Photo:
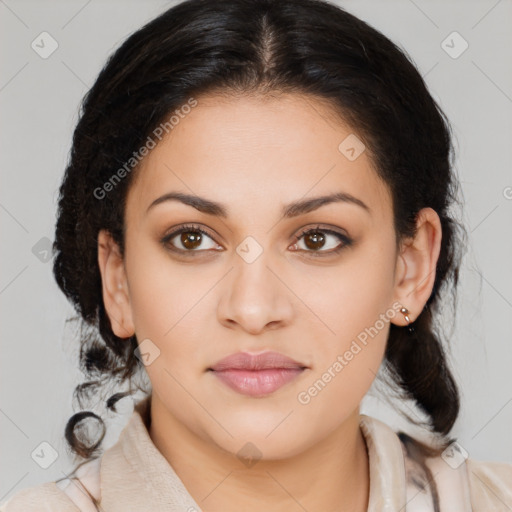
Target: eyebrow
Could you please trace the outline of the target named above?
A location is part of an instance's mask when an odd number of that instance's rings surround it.
[[[361,200],[348,193],[342,192],[337,192],[332,194],[306,199],[296,201],[284,206],[282,210],[282,216],[285,218],[292,218],[315,210],[325,205],[333,203],[345,203],[357,205],[371,215],[371,209]],[[168,201],[177,201],[190,206],[203,213],[224,218],[228,218],[228,209],[223,205],[208,199],[193,195],[177,192],[169,192],[154,200],[149,206],[146,212],[158,205]]]

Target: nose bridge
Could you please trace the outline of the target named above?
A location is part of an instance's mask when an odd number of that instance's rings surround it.
[[[234,270],[232,276],[232,284],[233,290],[240,299],[256,301],[264,300],[268,301],[277,292],[275,278],[269,270],[273,265],[272,261],[276,259],[272,257],[272,252],[270,248],[264,248],[255,238],[248,236],[236,247],[236,255],[234,255]]]
[[[233,256],[233,269],[227,282],[228,289],[224,295],[219,312],[221,318],[225,321],[229,320],[252,332],[256,332],[262,329],[269,323],[286,322],[291,318],[292,308],[286,286],[273,274],[279,274],[279,256],[269,248],[265,248],[255,239],[249,236],[238,245]]]

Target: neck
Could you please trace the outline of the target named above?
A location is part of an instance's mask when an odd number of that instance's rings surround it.
[[[277,460],[260,460],[246,468],[236,456],[199,437],[170,415],[154,392],[151,399],[151,419],[149,434],[154,444],[173,468],[191,495],[204,512],[216,511],[231,512],[242,510],[257,511],[308,510],[366,512],[368,506],[369,484],[369,465],[366,444],[359,426],[359,409],[355,410],[347,420],[322,441],[293,457]]]

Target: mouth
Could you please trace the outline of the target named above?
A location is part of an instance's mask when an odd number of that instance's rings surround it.
[[[266,352],[256,355],[240,352],[229,356],[219,361],[207,370],[211,372],[224,384],[233,390],[241,394],[253,397],[261,397],[271,394],[295,379],[309,367],[277,352]]]

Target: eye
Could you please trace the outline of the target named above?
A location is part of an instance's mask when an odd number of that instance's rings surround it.
[[[353,241],[343,233],[330,229],[317,226],[315,228],[303,230],[297,237],[292,250],[299,250],[311,253],[312,256],[326,256],[338,253],[345,248],[351,245]]]
[[[220,247],[205,230],[195,225],[184,225],[166,235],[161,241],[163,245],[173,251],[183,253],[188,253],[214,249],[214,250],[218,250]],[[209,240],[211,244],[204,244]]]
[[[351,245],[353,241],[343,233],[318,225],[314,228],[305,229],[297,236],[293,245],[291,246],[293,251],[300,251],[308,253],[312,256],[327,256],[339,253],[343,249]],[[199,226],[192,224],[188,224],[175,229],[164,237],[161,242],[166,248],[174,252],[185,255],[190,255],[195,252],[201,252],[211,250],[222,250],[223,248],[216,243],[208,232]]]

